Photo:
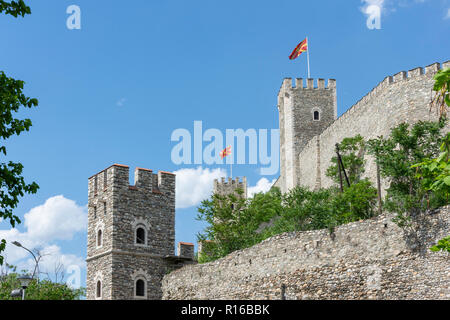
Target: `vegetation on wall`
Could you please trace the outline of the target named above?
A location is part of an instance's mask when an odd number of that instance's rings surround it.
[[[447,114],[447,108],[450,107],[450,68],[445,68],[447,69],[439,70],[434,77],[435,83],[433,89],[435,94],[430,104],[430,112],[434,107],[437,109],[440,118],[445,118]]]
[[[344,138],[341,143],[338,144],[340,155],[350,183],[351,184],[358,182],[365,170],[364,167],[365,162],[364,158],[365,148],[365,141],[361,135],[357,135],[357,136],[349,138]],[[332,165],[328,168],[326,172],[326,176],[330,177],[335,183],[339,184],[340,182],[339,168],[337,156],[336,156],[331,159]]]
[[[296,187],[283,195],[277,187],[264,194],[260,193],[249,199],[242,199],[240,189],[237,194],[222,196],[216,194],[210,199],[203,201],[198,210],[197,220],[205,221],[208,225],[203,232],[198,234],[198,241],[203,243],[203,252],[208,253],[199,255],[198,259],[200,263],[215,260],[237,250],[249,247],[270,237],[284,232],[314,230],[328,228],[331,232],[339,225],[372,217],[376,215],[376,204],[377,192],[368,179],[361,179],[361,175],[364,171],[363,166],[364,162],[361,150],[365,147],[361,136],[344,139],[339,145],[342,152],[343,164],[347,166],[351,183],[350,187],[345,187],[342,193],[338,187],[339,177],[337,162],[335,158],[327,172],[337,184],[329,189],[310,190],[304,187]]]
[[[383,206],[385,210],[396,213],[396,217],[394,221],[401,227],[406,227],[410,226],[411,218],[427,209],[436,208],[445,204],[445,200],[440,194],[431,192],[423,187],[423,181],[416,176],[416,169],[411,166],[430,158],[437,156],[442,139],[441,131],[445,124],[444,120],[437,122],[428,122],[420,121],[411,127],[406,123],[402,123],[391,130],[391,134],[388,138],[380,137],[376,139],[372,139],[367,142],[368,153],[378,158],[378,162],[381,176],[385,179],[389,186],[386,190],[386,195]]]
[[[199,254],[199,262],[209,262],[225,256],[234,251],[252,246],[270,237],[284,232],[314,230],[328,228],[332,233],[336,226],[377,216],[377,190],[367,178],[363,178],[365,159],[364,152],[377,157],[381,176],[389,183],[383,203],[384,210],[396,213],[394,220],[400,227],[408,227],[413,217],[424,210],[436,208],[448,203],[448,171],[450,167],[447,162],[450,149],[450,136],[442,137],[441,131],[447,121],[443,118],[438,122],[428,122],[420,121],[412,126],[403,123],[392,129],[389,138],[380,137],[366,141],[360,136],[346,138],[338,145],[343,163],[350,181],[350,187],[345,184],[342,193],[340,187],[339,168],[337,164],[337,157],[333,157],[326,173],[336,184],[328,189],[313,190],[303,187],[296,187],[282,195],[277,187],[264,194],[260,193],[249,199],[243,199],[238,193],[225,196],[213,195],[211,199],[205,200],[198,209],[198,220],[205,221],[208,225],[204,231],[198,234],[198,240],[203,242],[203,254]],[[448,243],[448,239],[440,243],[440,248]],[[442,154],[438,157],[440,149]]]

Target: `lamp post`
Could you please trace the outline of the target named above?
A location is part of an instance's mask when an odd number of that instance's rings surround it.
[[[28,275],[23,275],[18,278],[18,279],[20,283],[21,289],[16,289],[11,292],[11,296],[13,297],[17,297],[21,296],[23,301],[24,299],[25,301],[25,292],[33,278]]]
[[[39,261],[36,257],[33,252],[25,247],[20,243],[17,241],[13,241],[12,244],[16,245],[14,246],[20,247],[24,249],[30,253],[33,257],[35,261],[35,266],[32,277],[31,278],[33,279],[35,275],[36,270],[38,266]]]
[[[32,279],[33,278],[28,275],[23,275],[17,279],[19,280],[22,288],[22,300],[25,300],[25,292],[27,288],[32,280]]]

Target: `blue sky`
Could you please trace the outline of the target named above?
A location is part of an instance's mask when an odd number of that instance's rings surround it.
[[[211,179],[223,174],[228,166],[175,165],[171,160],[171,151],[175,144],[170,139],[172,132],[179,127],[192,131],[194,120],[202,120],[204,128],[231,129],[278,129],[277,94],[284,77],[306,77],[306,54],[291,62],[288,57],[294,47],[308,35],[310,43],[311,77],[337,79],[339,116],[387,76],[398,72],[449,60],[450,44],[447,40],[450,29],[450,1],[446,0],[246,1],[153,1],[137,0],[126,6],[123,1],[53,0],[28,0],[33,15],[17,19],[0,15],[1,44],[0,67],[7,75],[26,82],[25,93],[39,99],[39,108],[19,113],[21,117],[30,117],[34,123],[30,131],[7,141],[8,160],[23,162],[26,180],[39,182],[40,189],[37,195],[25,195],[15,213],[25,221],[13,231],[6,222],[0,222],[0,233],[10,241],[20,239],[31,246],[37,245],[55,250],[47,266],[59,259],[68,264],[80,264],[82,272],[81,285],[85,284],[86,237],[85,226],[85,206],[87,202],[87,178],[114,163],[127,164],[133,172],[136,166],[165,171],[178,171],[186,184],[177,186],[178,195],[191,200],[178,207],[176,214],[176,241],[196,242],[195,235],[204,226],[196,220],[196,203],[211,191]],[[233,176],[247,176],[252,190],[263,190],[277,175],[261,178],[257,165],[234,165]],[[381,6],[381,29],[369,30],[366,25],[367,16],[363,13],[364,7],[375,3]],[[81,30],[68,30],[66,8],[73,3],[81,8]],[[28,256],[19,249],[8,247],[7,258],[9,263],[29,265]],[[190,194],[193,184],[198,187],[195,194]],[[63,226],[66,219],[72,223]]]

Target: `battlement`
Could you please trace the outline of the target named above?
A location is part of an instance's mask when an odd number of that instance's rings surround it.
[[[242,182],[239,177],[234,178],[233,180],[230,176],[226,181],[225,177],[222,177],[219,182],[218,178],[214,180],[214,193],[222,195],[231,194],[229,193],[234,193],[236,189],[243,189],[245,198],[247,197],[247,181],[246,177],[242,177]]]
[[[309,78],[305,79],[301,78],[296,78],[294,84],[291,78],[284,78],[280,91],[280,94],[284,90],[296,89],[307,90],[327,89],[326,90],[336,89],[336,79],[328,79],[326,84],[324,79],[321,78],[317,79]],[[306,79],[306,87],[304,84]]]
[[[178,257],[182,257],[194,259],[194,244],[186,242],[179,242],[177,248],[177,255]]]
[[[157,194],[174,193],[175,185],[175,174],[168,172],[160,171],[156,174],[153,173],[153,170],[137,167],[134,173],[134,185],[130,185],[129,180],[129,165],[114,164],[89,178],[89,193],[95,195],[100,192],[106,191],[109,185],[120,188],[126,188],[129,190],[145,190]]]
[[[246,184],[246,177],[243,177],[241,182],[240,179],[242,178],[238,177],[235,177],[237,178],[233,179],[230,177],[228,177],[227,181],[225,177],[222,177],[220,181],[220,183],[218,179],[213,180],[215,184],[231,184],[229,185],[236,184]]]
[[[383,91],[389,87],[395,85],[400,85],[408,83],[408,81],[412,81],[419,80],[423,78],[432,78],[438,71],[443,69],[450,68],[450,61],[446,61],[441,64],[439,63],[434,63],[425,67],[419,67],[412,69],[408,71],[401,71],[391,76],[386,77],[376,86],[367,94],[358,101],[338,118],[335,122],[325,129],[323,133],[331,133],[334,129],[338,123],[344,120],[358,110],[361,105],[365,105],[371,100],[375,98]]]
[[[174,256],[175,234],[175,174],[163,171],[156,173],[149,169],[138,167],[134,169],[134,185],[130,185],[130,167],[126,165],[115,164],[89,178],[88,210],[87,299],[160,299],[161,278],[168,268],[178,267],[186,262],[193,263],[194,246],[181,242],[179,257]],[[144,290],[137,293],[137,279],[144,282]],[[164,257],[176,257],[169,261]],[[100,288],[100,297],[97,289]]]

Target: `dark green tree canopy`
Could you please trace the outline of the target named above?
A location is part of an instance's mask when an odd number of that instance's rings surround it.
[[[15,1],[9,1],[11,2],[0,0],[0,13],[4,12],[5,14],[9,14],[15,17],[20,16],[24,17],[27,14],[31,14],[31,8],[27,6],[23,0]]]
[[[4,72],[0,70],[0,156],[7,156],[5,140],[24,131],[28,131],[32,124],[31,119],[21,119],[15,118],[15,113],[19,112],[21,107],[26,108],[36,107],[38,103],[37,99],[27,97],[23,92],[24,82],[6,76]],[[8,219],[13,228],[16,223],[20,223],[20,219],[13,213],[19,202],[19,197],[24,196],[24,193],[36,193],[38,189],[38,185],[34,182],[30,184],[26,184],[22,175],[23,167],[22,163],[15,163],[10,161],[6,163],[0,160],[0,218]],[[0,11],[17,17],[19,15],[23,16],[31,13],[30,7],[26,6],[23,0],[7,2],[0,0]],[[6,242],[3,238],[0,242],[0,254],[5,248]],[[3,256],[0,255],[0,266],[3,262]]]

